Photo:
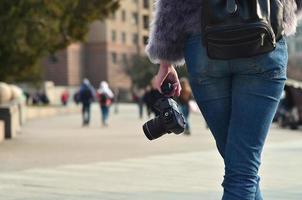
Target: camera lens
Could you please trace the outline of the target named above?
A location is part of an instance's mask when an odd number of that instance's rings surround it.
[[[166,132],[165,128],[164,128],[160,119],[158,118],[160,117],[153,118],[155,119],[150,120],[143,125],[143,130],[146,136],[149,140],[153,140],[158,138],[165,134]]]

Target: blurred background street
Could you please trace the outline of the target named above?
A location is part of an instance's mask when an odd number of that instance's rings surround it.
[[[143,133],[142,125],[157,114],[154,104],[161,95],[154,86],[154,78],[159,66],[150,62],[144,50],[149,40],[150,23],[153,18],[155,0],[66,0],[62,1],[32,0],[20,1],[0,0],[0,19],[1,23],[0,50],[0,200],[185,200],[221,200],[222,190],[221,184],[224,172],[222,160],[218,154],[212,136],[200,114],[188,82],[188,74],[185,66],[176,68],[183,89],[180,97],[175,99],[185,117],[190,113],[189,124],[182,135],[166,135],[154,141],[149,141]],[[266,200],[302,200],[302,157],[302,27],[300,23],[295,36],[286,38],[289,52],[288,79],[264,151],[261,172],[263,193]]]
[[[0,145],[0,200],[44,200],[53,199],[76,200],[85,199],[94,200],[138,200],[142,199],[189,200],[205,199],[210,200],[216,200],[220,198],[221,192],[220,184],[223,176],[223,164],[215,148],[212,137],[200,116],[195,114],[191,115],[192,127],[192,136],[177,135],[166,135],[159,139],[151,142],[144,136],[141,126],[148,119],[138,120],[138,108],[133,104],[121,104],[119,108],[119,114],[112,113],[109,127],[102,127],[98,105],[93,105],[92,120],[90,127],[81,127],[81,114],[62,115],[32,120],[25,125],[21,134],[13,140],[6,141]],[[261,170],[263,191],[266,200],[300,200],[302,195],[302,175],[301,171],[302,135],[300,131],[294,131],[278,128],[273,124],[264,152],[264,157]]]

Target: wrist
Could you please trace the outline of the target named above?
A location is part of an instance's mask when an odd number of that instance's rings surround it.
[[[161,60],[160,63],[160,67],[165,68],[172,68],[173,67],[170,62],[163,60]]]

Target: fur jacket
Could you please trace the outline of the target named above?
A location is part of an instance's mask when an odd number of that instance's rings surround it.
[[[183,65],[184,63],[184,49],[185,41],[188,35],[197,34],[201,32],[201,10],[202,0],[155,0],[155,8],[154,17],[150,27],[149,41],[146,47],[146,52],[150,59],[154,63],[160,63],[160,60],[165,60],[176,66]],[[292,35],[295,33],[297,25],[297,21],[302,15],[302,0],[280,0],[284,6],[284,27],[286,36]]]

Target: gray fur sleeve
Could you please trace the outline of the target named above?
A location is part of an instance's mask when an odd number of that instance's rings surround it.
[[[284,25],[285,35],[287,36],[294,35],[296,31],[297,23],[297,13],[296,15],[297,9],[296,0],[281,0],[284,6],[284,17],[283,15]]]
[[[182,0],[156,0],[155,5],[155,11],[152,22],[150,25],[150,30],[149,41],[146,47],[146,52],[152,62],[157,64],[160,63],[160,60],[164,60],[169,62],[174,65],[178,65],[179,66],[184,64],[184,57],[183,52],[185,41],[185,14],[183,8],[186,1]]]

